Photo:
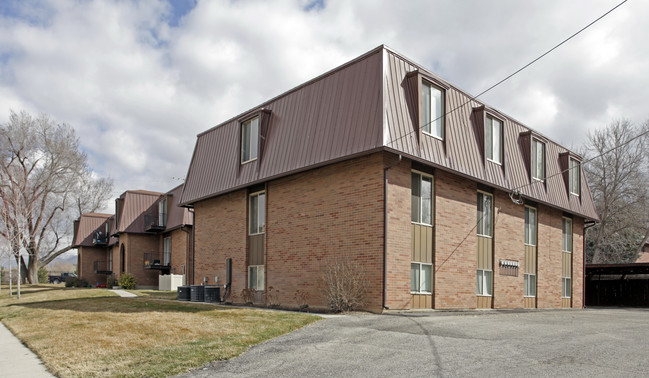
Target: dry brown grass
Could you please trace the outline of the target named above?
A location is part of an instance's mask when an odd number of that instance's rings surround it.
[[[201,366],[211,361],[229,359],[242,353],[251,346],[301,327],[317,320],[315,316],[295,313],[219,307],[211,305],[142,298],[121,298],[104,289],[62,289],[58,287],[35,286],[23,289],[23,296],[19,303],[4,290],[0,299],[0,319],[24,342],[40,356],[50,371],[60,376],[170,376]]]

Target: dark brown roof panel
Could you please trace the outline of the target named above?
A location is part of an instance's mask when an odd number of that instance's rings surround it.
[[[78,226],[75,225],[76,228],[72,247],[75,248],[82,246],[93,246],[93,239],[95,231],[102,230],[104,229],[106,223],[111,216],[110,214],[90,213],[81,215],[77,222]]]
[[[270,121],[263,154],[258,160],[240,165],[240,117],[235,118],[198,136],[194,153],[183,191],[181,203],[186,204],[256,182],[298,171],[303,169],[382,147],[382,88],[381,83],[382,49],[376,49],[361,58],[328,73],[259,106],[257,110],[265,109],[270,110]]]
[[[156,204],[158,199],[163,195],[163,193],[144,191],[126,191],[119,199],[123,200],[123,205],[116,229],[116,233],[128,232],[129,233],[144,233],[145,231],[144,219],[147,212]]]

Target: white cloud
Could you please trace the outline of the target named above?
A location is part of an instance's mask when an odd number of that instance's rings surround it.
[[[0,109],[0,120],[6,120],[9,108],[48,113],[55,119],[74,125],[96,173],[114,178],[117,193],[127,189],[168,190],[179,183],[171,177],[182,177],[186,173],[196,134],[384,43],[430,69],[471,94],[477,94],[519,68],[615,5],[616,1],[605,0],[549,3],[545,1],[464,2],[394,1],[326,1],[324,7],[304,11],[310,1],[201,1],[174,26],[168,25],[174,8],[165,1],[99,1],[45,0],[41,2],[15,2],[13,14],[0,15],[0,101],[7,109]],[[589,129],[607,124],[612,118],[626,117],[639,122],[649,117],[643,100],[649,97],[649,78],[644,73],[649,65],[649,54],[641,38],[649,33],[649,26],[640,15],[649,13],[649,3],[629,2],[582,34],[486,95],[481,100],[556,140],[577,147]]]

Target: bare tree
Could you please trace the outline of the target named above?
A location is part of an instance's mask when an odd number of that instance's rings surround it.
[[[590,133],[585,155],[587,159],[594,159],[583,167],[588,179],[595,204],[601,221],[590,229],[586,236],[586,249],[587,261],[593,263],[619,263],[634,262],[641,247],[649,237],[649,182],[647,149],[649,145],[649,137],[646,133],[649,129],[649,122],[645,122],[642,126],[636,127],[627,120],[612,122],[607,128]]]
[[[0,194],[2,198],[0,205],[0,236],[9,241],[17,262],[24,269],[27,282],[37,283],[37,270],[71,248],[65,244],[71,233],[70,221],[85,212],[98,210],[109,197],[113,182],[105,179],[94,179],[87,163],[87,157],[79,148],[79,143],[73,128],[65,124],[56,124],[47,116],[34,117],[26,112],[15,113],[11,110],[9,123],[0,126]],[[27,252],[28,259],[27,264],[15,253],[22,248]]]

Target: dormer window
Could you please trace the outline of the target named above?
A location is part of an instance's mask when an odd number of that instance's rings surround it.
[[[571,157],[569,159],[569,190],[571,194],[579,196],[580,192],[580,171],[581,165],[579,161]]]
[[[485,116],[485,151],[487,160],[500,164],[502,164],[503,156],[503,122],[490,116]]]
[[[243,164],[257,159],[258,154],[259,122],[259,117],[255,117],[243,122],[241,125],[241,131],[242,135],[241,144],[241,163]]]
[[[445,107],[443,90],[429,82],[422,79],[421,88],[421,128],[423,132],[439,139],[444,139],[444,117]]]
[[[545,144],[536,138],[532,138],[531,149],[531,178],[542,181],[545,179]]]

